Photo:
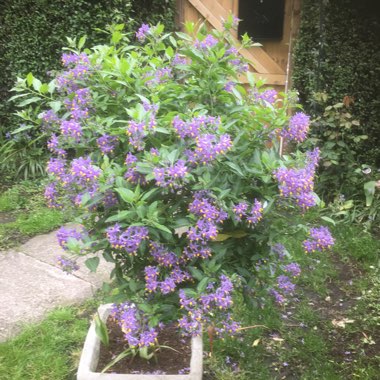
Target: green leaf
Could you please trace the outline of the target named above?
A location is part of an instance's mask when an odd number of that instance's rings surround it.
[[[33,78],[32,84],[34,89],[37,91],[40,91],[41,85],[42,87],[42,82],[38,79],[37,78]]]
[[[374,181],[369,181],[364,184],[364,190],[366,198],[366,205],[367,207],[371,206],[374,197],[376,185],[376,182]]]
[[[209,281],[209,277],[204,277],[199,283],[197,287],[197,291],[200,293],[203,293],[205,290],[207,286]]]
[[[106,371],[121,360],[127,356],[132,354],[132,350],[133,349],[129,348],[127,349],[121,353],[105,367],[101,372],[102,373],[106,372]]]
[[[134,212],[136,211],[127,210],[123,210],[125,211],[122,211],[117,214],[110,217],[105,221],[108,222],[115,222],[124,220],[129,219],[130,216],[136,213]]]
[[[87,37],[86,35],[85,35],[81,37],[78,43],[78,48],[80,51],[83,47],[86,41]]]
[[[136,197],[134,192],[128,189],[124,188],[116,188],[116,190],[124,201],[128,203],[132,203],[135,201],[135,197]]]
[[[161,230],[170,234],[172,234],[172,231],[167,227],[163,225],[153,221],[150,221],[151,225]]]
[[[40,101],[41,99],[40,97],[34,96],[36,97],[29,98],[17,104],[18,107],[23,107],[32,103],[34,103]]]
[[[94,319],[95,325],[95,330],[96,334],[99,338],[103,345],[108,346],[109,344],[109,335],[107,329],[106,323],[103,322],[100,317],[99,314],[97,314]]]
[[[85,262],[85,264],[90,271],[92,272],[96,272],[98,266],[100,261],[99,257],[94,257],[87,259]]]
[[[326,216],[322,216],[321,219],[335,226],[336,224],[334,220]]]
[[[28,86],[31,86],[33,82],[34,77],[32,73],[30,72],[27,76],[26,78]]]
[[[35,127],[34,125],[24,125],[20,127],[13,131],[12,132],[11,134],[16,134],[23,131],[31,129]]]
[[[194,267],[189,267],[189,269],[193,277],[199,281],[203,281],[202,280],[204,277],[204,273],[198,269]]]

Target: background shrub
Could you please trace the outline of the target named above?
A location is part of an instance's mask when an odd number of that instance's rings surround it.
[[[378,132],[380,125],[380,101],[379,97],[380,87],[380,51],[378,47],[378,38],[380,34],[379,3],[368,0],[359,1],[350,0],[320,1],[304,0],[303,5],[303,11],[300,31],[295,53],[293,79],[295,88],[299,91],[300,99],[309,114],[316,116],[322,115],[326,106],[342,102],[345,96],[350,97],[345,100],[353,103],[350,108],[354,118],[360,119],[360,127],[352,129],[353,136],[368,135],[369,139],[357,145],[358,159],[363,163],[380,165],[380,136]],[[313,94],[323,92],[329,95],[328,103],[321,106],[316,102]],[[323,127],[318,134],[323,135]]]

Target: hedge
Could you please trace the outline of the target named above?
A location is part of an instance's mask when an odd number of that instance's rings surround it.
[[[9,90],[12,86],[17,76],[22,76],[30,72],[40,78],[47,79],[47,69],[60,68],[61,47],[67,45],[66,37],[80,36],[86,34],[89,46],[108,40],[106,35],[94,29],[105,29],[106,25],[114,22],[119,23],[125,23],[128,30],[135,30],[137,25],[143,22],[155,24],[160,21],[171,31],[174,27],[174,0],[31,0],[9,0],[0,3],[0,143],[6,132],[14,127],[15,120],[11,116],[14,110],[7,100],[10,96]]]
[[[356,133],[369,135],[369,139],[358,147],[359,157],[362,163],[370,163],[380,165],[380,53],[379,45],[380,27],[380,5],[378,1],[366,0],[359,1],[355,0],[304,0],[303,5],[299,35],[294,54],[293,85],[299,92],[301,101],[308,112],[316,116],[323,112],[313,100],[313,94],[317,92],[326,92],[329,96],[329,103],[334,104],[342,101],[345,96],[351,97],[354,101],[351,111],[355,118],[359,119],[361,124]]]

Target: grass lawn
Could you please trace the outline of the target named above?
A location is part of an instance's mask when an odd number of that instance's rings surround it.
[[[235,317],[245,326],[265,326],[246,329],[237,338],[214,341],[213,353],[205,359],[205,380],[218,380],[327,379],[358,379],[363,380],[378,379],[380,364],[380,285],[378,262],[380,249],[380,242],[354,226],[339,225],[334,230],[336,244],[332,253],[320,253],[307,256],[291,239],[287,241],[288,248],[302,265],[303,271],[298,282],[296,298],[283,307],[276,306],[267,295],[259,291],[254,296],[252,305],[245,306],[241,300],[236,300]],[[28,327],[16,338],[0,345],[0,379],[19,380],[30,379],[69,380],[74,379],[81,349],[91,317],[96,307],[102,300],[102,296],[80,307],[62,308],[53,312],[40,324]],[[209,350],[208,338],[205,333],[205,349]]]
[[[60,226],[67,221],[67,217],[59,210],[49,209],[46,205],[43,195],[44,189],[42,185],[37,182],[25,181],[6,189],[0,189],[0,250],[4,250],[19,244],[31,237],[35,235],[48,232]]]

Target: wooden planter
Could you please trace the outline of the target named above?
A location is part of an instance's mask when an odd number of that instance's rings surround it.
[[[77,374],[77,380],[201,380],[203,371],[203,345],[201,337],[192,338],[191,343],[191,350],[190,373],[185,375],[176,374],[168,375],[132,374],[125,374],[103,373],[95,372],[99,360],[100,344],[100,340],[95,331],[95,322],[93,321],[91,325],[84,344]],[[107,304],[99,307],[98,312],[100,317],[103,322],[106,322],[111,310],[112,304]]]

